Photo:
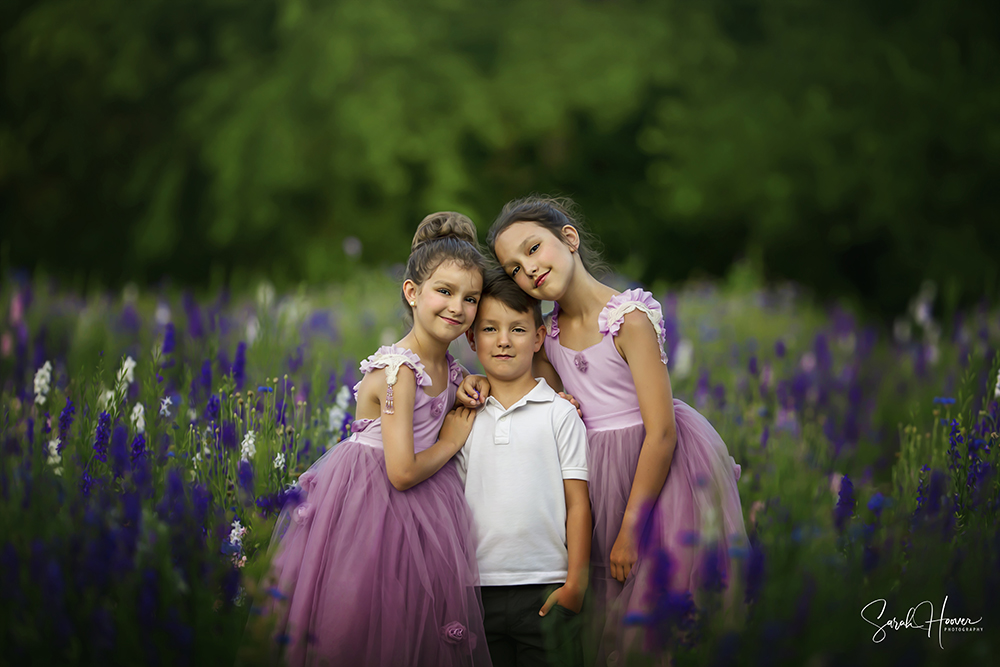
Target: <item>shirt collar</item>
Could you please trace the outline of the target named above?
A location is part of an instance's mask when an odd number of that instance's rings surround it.
[[[553,401],[557,395],[555,391],[548,385],[544,378],[536,378],[536,385],[509,408],[505,409],[493,396],[487,398],[486,403],[501,412],[509,412],[530,402],[535,402],[540,403]]]

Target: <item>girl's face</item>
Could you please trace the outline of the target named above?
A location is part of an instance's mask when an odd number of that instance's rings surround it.
[[[482,287],[482,274],[477,270],[470,270],[451,260],[441,263],[428,279],[419,286],[409,280],[404,283],[404,293],[408,301],[413,303],[414,328],[419,327],[441,342],[450,342],[464,333],[473,324]]]
[[[574,275],[575,265],[573,254],[579,245],[579,237],[574,227],[568,225],[563,227],[561,239],[545,228],[533,222],[516,222],[507,227],[495,240],[494,249],[498,260],[503,268],[525,292],[541,300],[557,300],[564,294]]]

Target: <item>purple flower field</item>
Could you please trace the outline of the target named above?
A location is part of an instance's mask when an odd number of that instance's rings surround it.
[[[262,664],[282,646],[259,611],[271,594],[255,585],[267,567],[267,546],[277,513],[297,496],[295,479],[350,431],[359,360],[404,334],[395,279],[371,272],[344,286],[279,294],[266,283],[247,294],[160,291],[78,295],[43,281],[8,280],[0,292],[0,580],[0,652],[14,664]],[[928,664],[987,663],[1000,656],[1000,558],[998,448],[1000,312],[985,305],[944,319],[935,309],[933,289],[924,289],[889,331],[860,321],[844,308],[820,308],[794,289],[724,291],[712,286],[694,286],[670,293],[660,290],[674,393],[711,419],[743,470],[739,486],[752,547],[745,553],[713,555],[738,559],[739,575],[723,582],[718,564],[708,563],[702,590],[651,602],[654,613],[629,619],[650,629],[657,649],[670,652],[676,664]],[[458,360],[475,370],[475,357],[461,338],[451,347]],[[666,577],[670,554],[656,554]],[[714,530],[707,524],[692,545]]]

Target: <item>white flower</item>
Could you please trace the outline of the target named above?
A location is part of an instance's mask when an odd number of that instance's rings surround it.
[[[235,519],[232,525],[229,541],[235,547],[241,547],[242,543],[241,541],[246,532],[246,528],[242,526],[239,520]]]
[[[335,401],[337,406],[342,409],[346,410],[352,395],[351,390],[346,385],[342,385],[338,391]]]
[[[197,411],[190,407],[187,413],[188,419],[191,422],[195,422],[197,419]]]
[[[196,472],[198,470],[202,457],[200,452],[197,452],[192,459],[193,468]]]
[[[168,304],[161,302],[157,306],[155,313],[155,319],[158,325],[164,326],[171,321],[171,311]]]
[[[684,338],[679,341],[674,353],[674,366],[673,373],[678,378],[683,378],[688,376],[692,370],[693,360],[693,343],[688,339]]]
[[[42,406],[46,401],[47,395],[50,391],[51,375],[52,367],[50,361],[45,361],[42,367],[39,368],[34,377],[34,383],[35,403]]]
[[[258,337],[260,328],[258,319],[254,316],[251,316],[246,325],[246,331],[245,335],[247,340],[248,345],[252,345]]]
[[[115,396],[115,392],[109,389],[104,391],[99,398],[99,406],[102,411],[107,409],[114,401]]]
[[[56,439],[49,441],[47,448],[48,452],[47,465],[57,466],[61,461],[61,457],[59,453],[59,446],[61,441],[58,437]]]
[[[143,404],[139,403],[136,403],[131,414],[131,422],[137,433],[144,433],[145,429],[144,408]]]
[[[339,432],[345,418],[346,414],[345,410],[334,404],[328,411],[328,430],[332,433]]]
[[[342,427],[346,415],[346,411],[352,395],[349,387],[342,385],[339,390],[335,399],[335,404],[328,409],[328,430],[332,433],[339,433]]]
[[[280,470],[284,468],[285,462],[285,455],[280,452],[275,455],[273,464],[274,468]]]
[[[996,398],[1000,399],[1000,372],[998,372],[997,382],[995,390],[995,398]]]
[[[134,370],[136,366],[136,362],[131,356],[127,356],[123,361],[117,377],[118,385],[119,390],[126,388],[134,382]]]
[[[241,460],[246,461],[255,456],[256,452],[255,443],[255,433],[251,430],[246,433],[241,445]]]
[[[171,414],[169,409],[173,402],[171,397],[167,396],[161,399],[160,410],[160,414],[163,416],[170,416]]]

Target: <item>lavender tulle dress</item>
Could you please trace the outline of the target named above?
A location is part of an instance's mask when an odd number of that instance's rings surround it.
[[[301,504],[284,509],[274,530],[272,575],[286,599],[270,610],[279,617],[277,632],[287,643],[284,660],[290,665],[373,666],[391,667],[414,666],[490,665],[477,589],[478,579],[471,516],[457,470],[451,461],[434,475],[404,492],[394,488],[387,478],[380,419],[355,421],[352,435],[329,451],[298,479],[303,495]],[[424,392],[432,383],[418,357],[407,348],[383,347],[361,364],[362,373],[385,367],[387,380],[392,385],[401,364],[413,369],[418,383],[414,412],[414,449],[419,452],[434,443],[462,379],[461,367],[449,356],[449,385],[435,397]]]
[[[567,391],[579,400],[588,433],[589,486],[594,525],[590,571],[595,600],[595,618],[600,629],[597,665],[608,664],[608,658],[622,665],[628,652],[643,648],[641,626],[627,628],[622,624],[625,615],[633,612],[641,617],[657,598],[650,562],[641,553],[624,585],[610,576],[610,554],[621,527],[645,432],[631,371],[613,344],[627,313],[638,310],[646,314],[660,338],[662,363],[666,363],[661,307],[648,291],[633,289],[613,297],[600,314],[598,324],[604,339],[581,351],[565,348],[559,343],[558,305],[553,313],[544,349]],[[668,477],[646,523],[647,548],[667,550],[673,562],[669,590],[696,592],[703,581],[702,565],[709,547],[722,555],[722,568],[731,568],[729,547],[746,547],[747,539],[737,484],[741,472],[718,433],[704,417],[681,400],[673,400],[677,441]]]

